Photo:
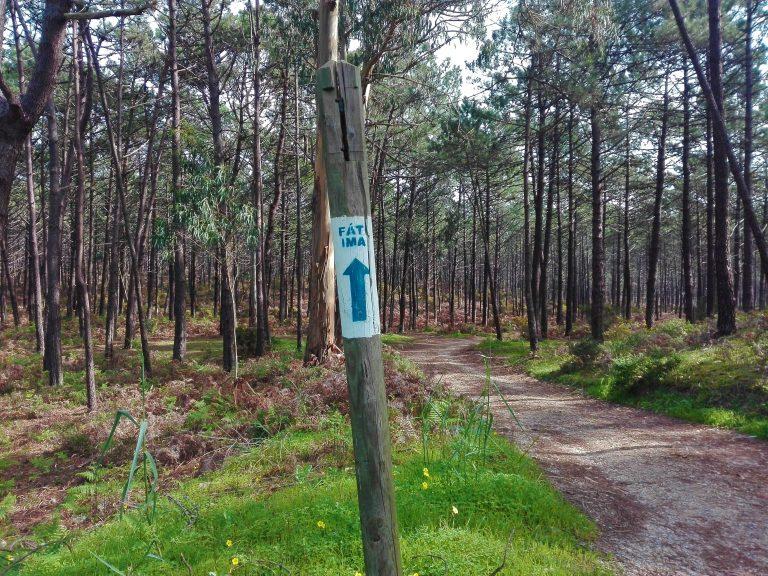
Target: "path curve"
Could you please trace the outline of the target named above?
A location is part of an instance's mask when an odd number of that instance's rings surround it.
[[[514,371],[500,358],[492,359],[492,374],[502,393],[514,409],[523,429],[514,423],[498,394],[491,397],[498,429],[531,454],[566,498],[595,520],[602,532],[597,547],[615,556],[628,576],[768,576],[768,442],[731,432],[685,422],[633,408],[619,406],[586,397],[567,387],[535,380]],[[401,350],[431,376],[437,377],[454,392],[477,397],[485,383],[482,356],[476,348],[478,340],[437,337],[421,337]]]

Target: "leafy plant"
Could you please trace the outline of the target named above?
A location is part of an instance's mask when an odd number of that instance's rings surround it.
[[[148,428],[148,420],[144,419],[137,421],[127,410],[118,410],[110,433],[102,448],[97,464],[100,467],[107,452],[113,444],[116,431],[121,421],[125,419],[135,425],[138,429],[133,455],[126,480],[121,493],[121,513],[128,508],[128,499],[138,471],[142,471],[143,475],[144,502],[137,507],[144,510],[147,520],[152,521],[156,513],[157,501],[157,494],[158,472],[155,460],[146,445],[146,439]]]

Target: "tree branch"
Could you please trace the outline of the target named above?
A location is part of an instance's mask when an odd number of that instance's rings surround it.
[[[155,8],[156,2],[152,1],[133,8],[105,10],[92,12],[88,11],[74,12],[65,13],[63,17],[67,20],[78,20],[82,21],[115,17],[124,17],[141,15],[148,10]]]
[[[18,98],[7,84],[5,80],[1,70],[0,71],[0,92],[5,98],[9,104],[18,104]]]

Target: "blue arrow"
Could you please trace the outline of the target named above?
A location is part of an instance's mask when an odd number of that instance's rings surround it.
[[[355,258],[346,269],[343,274],[350,277],[352,312],[353,322],[367,321],[366,291],[365,280],[365,276],[370,274],[369,268],[362,263],[359,259]]]

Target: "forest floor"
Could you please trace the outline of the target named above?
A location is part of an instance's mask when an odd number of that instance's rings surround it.
[[[288,327],[283,327],[267,357],[242,360],[237,380],[221,372],[221,343],[213,316],[202,314],[189,322],[190,337],[187,361],[170,362],[172,324],[163,318],[152,321],[153,376],[142,383],[138,350],[117,350],[114,360],[103,359],[103,330],[96,328],[99,409],[90,415],[84,408],[82,356],[75,319],[64,321],[64,385],[51,389],[41,371],[39,354],[32,353],[33,332],[30,326],[0,330],[0,576],[34,576],[230,574],[326,576],[331,573],[352,576],[363,569],[343,357],[334,357],[327,366],[303,366]],[[488,410],[444,392],[410,361],[386,347],[385,376],[389,400],[401,540],[406,574],[481,576],[498,574],[611,576],[614,563],[593,547],[598,534],[595,524],[557,492],[530,458],[491,430]],[[99,455],[119,410],[126,410],[147,426],[146,442],[140,448],[154,455],[160,479],[153,483],[150,467],[138,466],[131,481],[131,462],[137,442],[137,426],[123,418],[104,460]]]
[[[402,346],[402,351],[428,373],[456,393],[479,399],[490,389],[490,401],[496,418],[495,426],[537,460],[555,486],[574,504],[596,521],[601,531],[599,547],[619,559],[629,576],[721,576],[751,576],[768,573],[768,488],[763,478],[768,467],[768,443],[739,433],[685,422],[632,407],[620,406],[591,398],[564,384],[542,382],[522,373],[521,366],[511,366],[507,355],[491,357],[495,350],[481,340],[424,335]]]

